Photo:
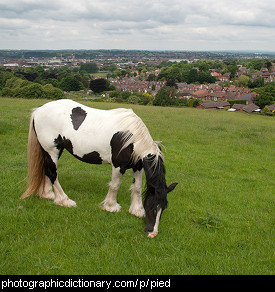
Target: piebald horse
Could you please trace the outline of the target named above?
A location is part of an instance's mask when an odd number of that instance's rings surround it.
[[[151,238],[157,235],[161,214],[167,206],[167,194],[176,187],[177,183],[171,184],[168,188],[165,179],[165,170],[163,162],[164,157],[157,143],[153,141],[145,124],[131,109],[123,109],[101,110],[88,107],[71,100],[64,99],[50,102],[33,110],[30,123],[28,142],[28,186],[21,198],[25,198],[36,193],[42,198],[52,199],[55,204],[67,207],[75,207],[76,203],[65,194],[58,180],[57,168],[59,159],[64,149],[68,151],[75,157],[84,162],[92,164],[112,164],[112,177],[106,197],[102,204],[102,209],[111,212],[119,212],[121,207],[117,202],[117,193],[121,183],[122,177],[126,170],[132,168],[133,174],[133,183],[131,187],[131,203],[129,212],[138,217],[145,217],[146,225],[145,229]],[[145,172],[146,184],[144,208],[142,202],[142,174],[143,168]]]

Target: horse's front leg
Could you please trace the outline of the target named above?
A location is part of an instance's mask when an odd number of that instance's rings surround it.
[[[116,168],[113,166],[112,167],[112,179],[110,183],[109,184],[109,190],[105,199],[102,203],[102,209],[111,212],[118,212],[121,210],[121,206],[117,203],[117,193],[119,188],[121,184],[122,179],[122,175],[120,171],[120,167]]]
[[[129,212],[130,213],[138,217],[144,217],[145,215],[145,211],[142,202],[142,174],[143,170],[139,171],[138,170],[136,171],[133,170],[133,183],[131,187],[131,199],[132,199],[130,207]]]

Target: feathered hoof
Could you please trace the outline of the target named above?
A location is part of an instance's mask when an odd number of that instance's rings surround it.
[[[39,195],[40,198],[54,200],[55,199],[55,195],[53,191],[45,193],[43,193]]]
[[[77,205],[74,201],[68,198],[66,198],[62,200],[56,200],[53,202],[57,205],[58,205],[70,208],[71,207],[76,207]]]
[[[129,213],[139,218],[144,218],[145,216],[145,211],[143,207],[139,208],[131,208],[130,206]]]
[[[114,213],[115,212],[120,212],[121,208],[121,206],[117,203],[110,204],[104,201],[102,204],[102,210],[103,210]]]

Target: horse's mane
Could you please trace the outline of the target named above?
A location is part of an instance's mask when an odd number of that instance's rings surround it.
[[[140,159],[142,159],[149,154],[153,154],[155,158],[153,164],[156,165],[159,157],[164,160],[163,154],[159,146],[160,142],[154,142],[146,126],[142,120],[130,109],[114,109],[120,116],[119,124],[121,129],[124,133],[123,138],[123,145],[121,150],[125,149],[129,144],[134,144],[134,150],[132,156],[133,161],[136,162]]]
[[[155,163],[156,157],[153,155],[149,155],[143,159],[143,164],[146,177],[146,188],[144,193],[145,197],[146,205],[149,210],[159,205],[163,211],[167,206],[168,202],[167,201],[167,188],[165,178],[165,169],[162,158],[158,157]]]

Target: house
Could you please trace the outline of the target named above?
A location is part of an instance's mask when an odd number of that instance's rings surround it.
[[[243,112],[249,113],[256,112],[260,112],[260,108],[256,105],[252,103],[250,104],[249,104],[241,108],[240,111]]]
[[[208,101],[206,102],[204,102],[197,107],[197,108],[208,109],[223,109],[227,108],[228,109],[230,108],[230,104],[226,101],[220,101],[216,102]]]
[[[217,78],[221,81],[230,81],[230,73],[226,73],[221,76]]]
[[[248,93],[250,94],[245,94],[240,96],[238,99],[242,100],[246,100],[246,104],[249,105],[247,104],[251,104],[255,101],[256,97],[256,94],[254,94]]]
[[[217,92],[213,92],[209,94],[209,99],[215,101],[219,100],[223,100],[225,97],[226,93],[221,91],[215,91]]]
[[[266,72],[262,74],[262,79],[263,77],[265,81],[268,82],[273,82],[275,79],[275,74],[274,72],[272,73]]]
[[[216,79],[222,78],[222,74],[215,71],[213,71],[212,73],[211,71],[211,76],[218,78]]]
[[[225,99],[228,100],[233,100],[237,99],[237,93],[235,92],[228,92],[227,94],[226,92]]]
[[[235,111],[239,111],[240,110],[247,105],[243,104],[234,104],[232,107],[232,109],[235,109]]]
[[[274,104],[267,106],[266,107],[271,111],[269,112],[273,112],[275,109],[275,102]]]
[[[208,90],[202,89],[200,89],[196,91],[192,94],[192,97],[200,99],[206,99],[208,95]]]
[[[240,110],[247,105],[244,104],[233,104],[233,106],[229,109],[227,110],[231,112],[237,111],[241,111]]]

